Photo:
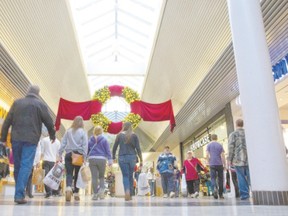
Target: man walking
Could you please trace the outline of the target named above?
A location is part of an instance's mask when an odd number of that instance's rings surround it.
[[[14,157],[14,167],[15,189],[14,201],[19,204],[24,204],[28,202],[25,199],[25,190],[32,168],[37,145],[41,135],[42,123],[47,127],[51,140],[55,141],[55,132],[53,122],[51,117],[49,114],[47,106],[39,99],[39,92],[40,90],[38,86],[33,85],[29,89],[26,97],[15,100],[3,124],[1,134],[1,142],[6,143],[9,128],[12,126],[11,135],[13,155]]]
[[[53,144],[51,141],[49,137],[47,137],[49,136],[45,137],[40,141],[41,149],[41,153],[43,161],[42,166],[42,167],[45,171],[45,177],[54,166],[57,159],[58,153],[60,146],[60,141],[56,138]],[[45,186],[45,191],[46,193],[45,198],[49,198],[52,194],[52,189],[46,185]],[[58,194],[59,194],[59,191],[58,190],[54,192]]]
[[[175,196],[174,176],[174,171],[176,163],[176,158],[170,151],[170,150],[169,146],[165,146],[164,151],[158,158],[157,165],[157,169],[159,172],[161,176],[161,183],[164,195],[163,197],[166,198],[168,198],[168,194],[170,198],[176,197]]]
[[[207,149],[207,156],[210,167],[211,182],[212,192],[213,190],[213,195],[215,199],[218,199],[218,193],[220,198],[220,199],[224,199],[223,192],[223,177],[224,167],[226,166],[225,162],[224,151],[223,147],[218,141],[217,143],[218,138],[216,134],[211,134],[211,139],[212,141],[208,144]],[[216,177],[218,180],[218,186],[216,183]]]
[[[236,122],[236,130],[230,134],[229,138],[228,151],[229,151],[228,160],[229,165],[235,166],[239,187],[240,195],[240,199],[243,200],[247,199],[250,197],[249,192],[250,180],[250,176],[248,164],[248,157],[246,145],[245,132],[243,128],[244,124],[242,119],[238,119]]]

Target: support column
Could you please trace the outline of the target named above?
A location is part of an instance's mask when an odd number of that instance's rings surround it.
[[[285,155],[284,146],[284,142],[280,124],[278,108],[275,93],[270,58],[267,45],[260,4],[260,0],[227,0],[230,19],[230,21],[239,87],[244,119],[244,123],[248,153],[254,205],[288,205],[288,166]]]

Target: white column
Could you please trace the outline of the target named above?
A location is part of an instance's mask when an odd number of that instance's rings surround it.
[[[259,0],[227,0],[229,13],[233,44],[241,99],[246,136],[253,195],[255,191],[288,191],[288,166],[285,155],[284,146],[284,142],[280,124],[278,108],[275,94],[271,63],[266,40],[261,9]]]

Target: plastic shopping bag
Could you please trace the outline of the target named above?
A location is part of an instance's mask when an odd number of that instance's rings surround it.
[[[43,181],[43,183],[52,189],[57,190],[58,190],[60,184],[63,177],[64,171],[64,165],[61,163],[57,163],[49,172],[45,177]]]
[[[87,182],[91,180],[91,172],[90,167],[85,164],[83,164],[80,169],[79,172],[81,172],[81,175],[84,182]]]
[[[187,188],[186,177],[184,173],[182,174],[181,183],[181,192],[183,196],[186,196],[187,194]]]
[[[76,185],[77,188],[81,188],[84,189],[88,186],[88,182],[90,181],[85,181],[83,178],[82,174],[84,173],[80,172],[84,169],[85,165],[83,167],[82,165],[79,171],[77,180]]]

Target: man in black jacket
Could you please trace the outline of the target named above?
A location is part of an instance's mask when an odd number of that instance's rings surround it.
[[[47,127],[50,138],[54,143],[55,137],[55,131],[53,122],[51,117],[49,114],[47,106],[39,99],[39,92],[40,90],[38,86],[33,85],[29,89],[26,97],[16,100],[13,104],[3,124],[1,134],[1,142],[6,142],[9,128],[12,126],[11,134],[11,138],[14,161],[14,177],[16,185],[15,186],[15,193],[14,198],[16,203],[21,204],[28,203],[25,199],[25,190],[30,173],[32,168],[37,146],[41,135],[42,123]]]

